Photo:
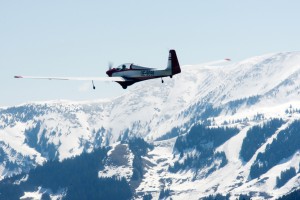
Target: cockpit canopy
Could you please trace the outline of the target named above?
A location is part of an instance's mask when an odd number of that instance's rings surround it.
[[[125,63],[120,65],[116,68],[114,69],[118,71],[131,70],[150,70],[155,68],[150,68],[144,67],[137,65],[136,65],[132,63]]]
[[[115,69],[119,70],[124,70],[131,69],[131,67],[132,63],[125,63],[121,65],[120,65]]]

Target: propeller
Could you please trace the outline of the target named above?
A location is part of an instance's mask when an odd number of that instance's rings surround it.
[[[111,62],[109,62],[108,65],[109,70],[111,70],[113,67],[113,63]]]

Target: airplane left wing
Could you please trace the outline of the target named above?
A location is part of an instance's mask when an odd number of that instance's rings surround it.
[[[122,82],[126,82],[127,80],[125,78],[121,77],[44,77],[26,76],[14,76],[14,78],[18,78],[18,79],[22,78],[27,79],[39,79],[56,80],[67,80],[84,81],[105,81]]]

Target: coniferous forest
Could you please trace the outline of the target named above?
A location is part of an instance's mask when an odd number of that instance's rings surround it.
[[[99,148],[90,153],[84,153],[76,157],[67,159],[62,162],[56,161],[50,161],[41,166],[39,166],[29,172],[27,180],[19,184],[13,184],[19,179],[26,176],[26,174],[22,174],[9,178],[4,179],[0,183],[0,200],[9,200],[20,199],[20,197],[24,195],[24,191],[37,191],[38,187],[40,186],[48,191],[43,194],[42,199],[49,199],[50,195],[62,191],[66,192],[64,199],[68,200],[81,199],[131,199],[132,193],[129,185],[125,178],[119,179],[114,177],[108,178],[98,178],[98,173],[103,167],[102,161],[105,159],[108,149],[106,148]]]

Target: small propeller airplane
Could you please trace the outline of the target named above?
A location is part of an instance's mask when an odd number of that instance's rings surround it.
[[[134,84],[134,83],[151,79],[160,78],[164,82],[162,78],[164,77],[168,77],[172,78],[175,74],[181,73],[181,71],[177,56],[175,50],[170,50],[169,53],[168,63],[166,69],[163,70],[152,68],[143,67],[132,63],[125,63],[115,68],[110,67],[106,73],[109,77],[45,77],[23,76],[14,76],[14,78],[38,79],[59,80],[73,80],[88,81],[86,80],[92,81],[93,89],[95,89],[94,81],[111,81],[119,83],[124,90],[129,86]]]
[[[181,73],[181,70],[175,50],[170,50],[168,60],[167,66],[164,70],[159,69],[143,67],[132,63],[125,63],[121,65],[116,68],[109,67],[109,70],[105,72],[109,77],[46,77],[24,76],[14,76],[14,78],[38,79],[59,80],[71,80],[88,81],[92,81],[93,89],[97,89],[96,88],[93,81],[110,81],[115,82],[121,85],[124,90],[129,86],[141,81],[152,79],[161,78],[162,83],[164,83],[163,78],[168,77],[172,78],[175,75]],[[221,61],[222,62],[227,61],[231,61],[228,58]],[[215,64],[221,62],[219,61],[209,64]]]

